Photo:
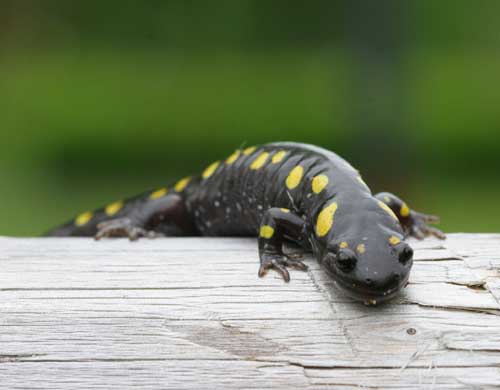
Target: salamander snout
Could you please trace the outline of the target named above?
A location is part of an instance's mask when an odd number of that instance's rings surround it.
[[[387,291],[391,290],[398,287],[400,282],[402,278],[402,273],[395,271],[381,277],[375,275],[372,277],[366,277],[365,279],[358,282],[364,288],[382,292],[382,294]]]

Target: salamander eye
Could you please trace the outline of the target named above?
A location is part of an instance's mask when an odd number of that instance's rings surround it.
[[[323,264],[328,268],[331,270],[334,270],[336,261],[336,256],[334,253],[328,252],[327,252],[323,258]]]
[[[408,245],[404,245],[401,249],[399,253],[399,261],[403,264],[407,264],[413,257],[413,249],[409,246]]]
[[[341,249],[338,253],[336,257],[336,261],[338,266],[342,271],[347,272],[351,271],[355,266],[357,261],[356,256],[352,250],[348,249]]]

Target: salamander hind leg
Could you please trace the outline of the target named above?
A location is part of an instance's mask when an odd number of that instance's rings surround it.
[[[132,208],[129,214],[120,218],[107,220],[102,222],[97,225],[97,232],[95,236],[96,240],[106,237],[127,237],[131,240],[136,240],[141,237],[152,238],[166,236],[177,236],[195,234],[195,230],[192,224],[184,202],[180,195],[172,194],[157,198],[138,201],[141,203]]]
[[[142,237],[155,238],[153,237],[165,236],[162,233],[151,230],[147,230],[139,225],[140,223],[130,218],[124,217],[126,218],[118,218],[102,222],[97,225],[97,232],[94,238],[98,240],[105,237],[128,237],[132,242]]]
[[[428,225],[431,224],[439,223],[440,220],[438,216],[424,214],[411,209],[408,206],[405,202],[393,194],[387,192],[383,192],[375,195],[377,199],[385,204],[394,212],[401,224],[407,236],[411,236],[421,240],[427,236],[434,236],[440,239],[445,239],[446,235],[440,230]]]
[[[258,273],[259,277],[265,276],[269,269],[274,269],[281,275],[285,282],[289,282],[290,275],[286,267],[292,267],[303,271],[307,271],[307,266],[301,261],[283,252],[283,243],[287,240],[293,241],[304,247],[307,247],[305,236],[306,236],[304,220],[287,209],[277,208],[270,208],[264,215],[260,227],[258,241],[259,247],[260,267]]]

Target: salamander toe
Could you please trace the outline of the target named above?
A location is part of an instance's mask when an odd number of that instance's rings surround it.
[[[142,237],[154,238],[163,235],[160,233],[144,229],[136,224],[129,218],[120,218],[103,222],[97,225],[97,232],[95,236],[95,240],[100,240],[101,238],[118,237],[128,237],[132,242]]]
[[[411,236],[421,240],[422,239],[429,236],[433,236],[439,239],[445,239],[446,235],[440,230],[427,224],[432,223],[439,223],[440,220],[439,217],[432,215],[428,215],[418,212],[412,211],[410,215],[409,229],[408,234]]]
[[[308,268],[306,264],[299,260],[290,258],[285,255],[278,255],[274,254],[272,255],[263,255],[259,269],[258,274],[259,277],[264,277],[267,273],[269,269],[273,269],[277,271],[282,277],[285,282],[290,282],[290,275],[286,267],[291,267],[303,271],[307,271]]]

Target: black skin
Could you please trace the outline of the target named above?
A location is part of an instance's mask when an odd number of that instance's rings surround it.
[[[404,239],[410,236],[420,239],[431,235],[443,239],[445,234],[427,224],[439,222],[437,217],[410,210],[402,200],[390,193],[372,194],[355,169],[335,153],[312,145],[282,142],[263,145],[252,150],[238,151],[233,157],[220,162],[211,174],[193,176],[185,187],[177,191],[173,190],[155,200],[151,198],[151,191],[125,201],[122,208],[111,217],[105,213],[104,208],[95,211],[89,221],[79,227],[72,221],[49,232],[49,236],[92,236],[96,238],[124,236],[134,240],[140,237],[175,236],[258,236],[260,262],[259,277],[264,276],[269,269],[276,270],[287,283],[290,279],[288,266],[307,271],[307,265],[283,253],[283,244],[288,241],[296,243],[306,251],[311,251],[339,288],[354,298],[368,304],[377,304],[395,296],[407,283],[412,263],[413,251]],[[337,205],[330,228],[318,228],[317,223],[320,212],[333,203]],[[313,192],[312,181],[318,175],[328,176],[328,182],[321,191]],[[299,165],[304,173],[295,177],[295,184],[288,176]]]

